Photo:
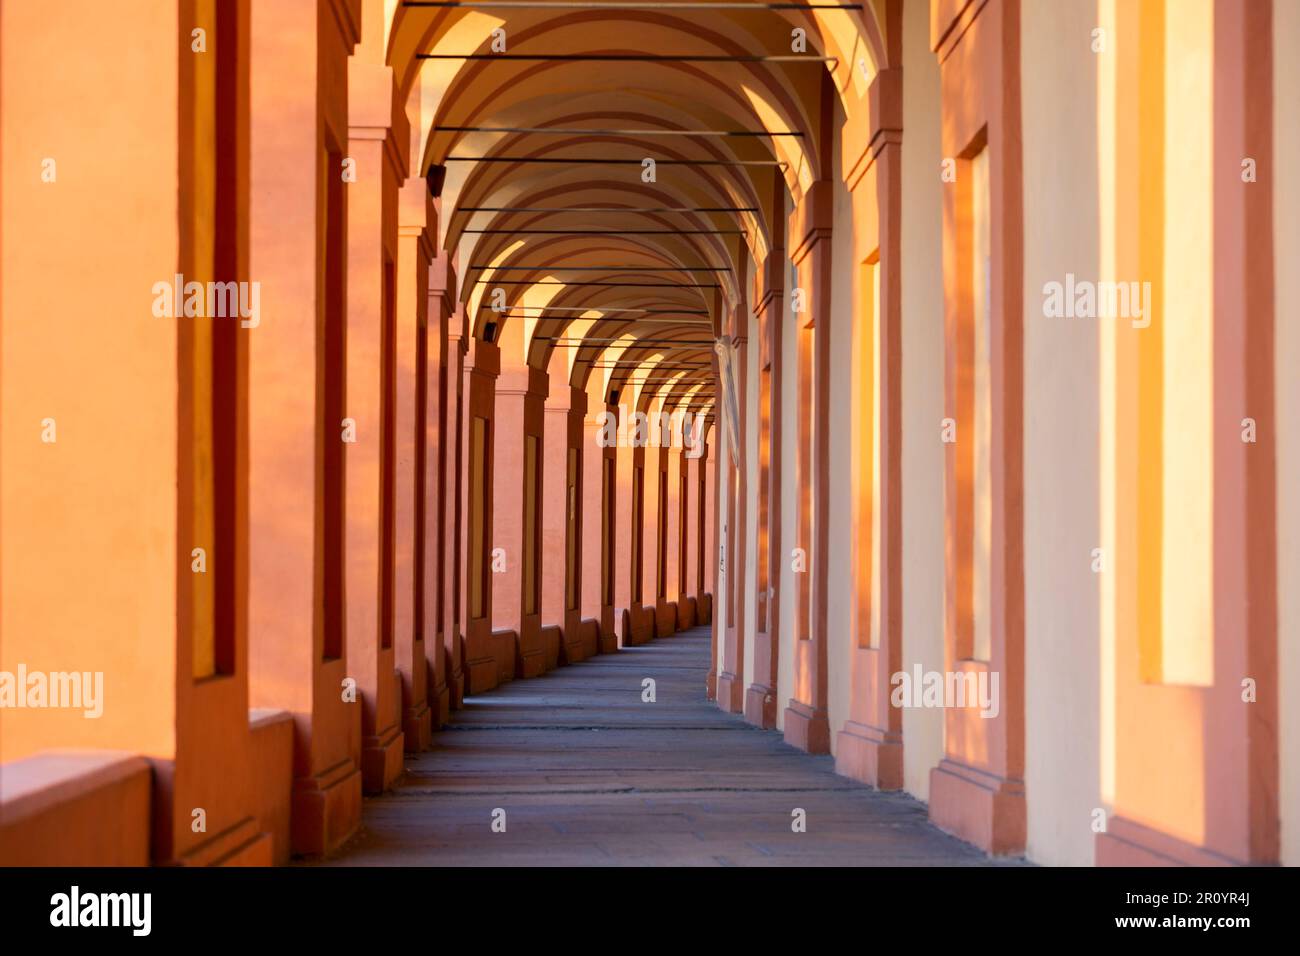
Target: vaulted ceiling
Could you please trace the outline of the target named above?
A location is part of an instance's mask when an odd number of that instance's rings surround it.
[[[698,410],[713,404],[713,344],[731,310],[748,308],[756,265],[783,246],[787,204],[832,170],[832,123],[860,105],[883,59],[882,20],[872,4],[711,2],[656,3],[535,0],[386,3],[387,60],[418,132],[422,172],[443,166],[439,227],[474,334],[500,344],[503,363],[529,364],[586,389],[593,374],[603,375],[603,393],[630,387],[641,407],[656,393],[670,406],[686,400]]]

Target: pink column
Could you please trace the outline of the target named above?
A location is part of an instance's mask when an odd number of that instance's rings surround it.
[[[641,547],[641,607],[645,609],[651,625],[650,636],[664,636],[660,628],[658,611],[661,604],[659,586],[661,486],[660,482],[662,453],[658,444],[659,436],[658,401],[653,399],[643,402],[643,409],[648,418],[647,439],[644,447],[638,450],[642,466]]]
[[[454,480],[448,481],[447,458],[455,437],[455,426],[448,434],[448,349],[449,315],[453,305],[448,294],[455,277],[449,274],[447,255],[443,252],[431,261],[428,270],[425,419],[424,568],[424,646],[429,678],[428,696],[432,713],[431,723],[434,730],[447,722],[450,708],[446,641],[450,584],[447,566],[449,510],[454,509]]]
[[[784,297],[784,247],[772,249],[765,270],[766,290],[756,309],[760,316],[758,412],[757,416],[758,466],[755,479],[758,483],[756,557],[754,580],[756,597],[753,678],[746,692],[744,708],[747,722],[768,729],[775,728],[779,695],[777,681],[780,638],[779,632],[780,610],[778,582],[782,568],[781,519],[781,399],[782,391],[781,328]]]
[[[542,621],[544,626],[564,626],[566,570],[564,561],[560,559],[565,553],[568,510],[567,471],[567,442],[559,440],[566,434],[570,407],[569,387],[561,375],[552,374],[566,364],[564,356],[559,356],[559,361],[551,361],[548,377],[551,383],[544,405],[544,433],[548,438],[543,454],[542,534],[541,549],[546,558],[541,569]]]
[[[717,478],[715,455],[710,453],[706,446],[704,471],[706,484],[703,500],[709,505],[701,510],[700,536],[704,542],[703,548],[706,559],[702,569],[704,590],[699,602],[702,609],[707,605],[707,620],[711,626],[711,656],[710,669],[706,679],[706,694],[708,699],[717,700],[718,652],[718,617],[713,611],[716,575],[721,558],[717,522],[721,501],[721,492]]]
[[[790,233],[791,261],[797,266],[799,286],[804,290],[810,316],[799,314],[801,336],[812,335],[812,341],[801,343],[801,421],[812,428],[797,435],[799,451],[796,494],[801,507],[800,537],[793,543],[807,552],[806,597],[797,613],[795,645],[795,686],[785,713],[784,732],[786,742],[813,753],[830,752],[826,639],[827,616],[828,488],[830,341],[831,302],[830,297],[831,261],[832,183],[822,179],[811,186],[792,216]],[[802,327],[808,319],[811,329]]]
[[[465,404],[466,358],[468,350],[467,320],[458,302],[455,311],[447,319],[447,334],[444,355],[445,400],[442,417],[446,446],[442,464],[447,493],[443,495],[445,532],[442,573],[445,592],[443,625],[449,705],[453,710],[462,707],[466,684],[466,670],[464,666],[465,618],[465,572],[466,562],[464,510],[465,500]]]
[[[493,634],[493,608],[497,574],[492,572],[494,539],[494,437],[497,426],[495,388],[500,366],[500,354],[497,346],[474,336],[463,373],[462,412],[463,458],[461,499],[463,588],[460,611],[466,694],[482,693],[513,677],[515,652],[513,637],[508,643]],[[475,472],[475,420],[481,421],[483,441],[477,476]],[[481,503],[482,524],[476,529],[472,521],[476,501]],[[479,591],[479,601],[474,600],[476,587]],[[471,559],[477,549],[477,561]]]
[[[669,449],[667,455],[668,491],[666,595],[673,612],[673,625],[675,630],[681,630],[688,626],[684,616],[687,612],[686,594],[683,585],[685,570],[686,537],[684,523],[686,500],[682,493],[687,466],[679,439],[677,444]]]
[[[569,645],[573,645],[568,652],[572,658],[583,659],[599,652],[599,625],[594,621],[585,627],[582,623],[582,603],[584,588],[600,586],[598,580],[589,585],[583,577],[584,505],[584,427],[588,397],[584,390],[569,385],[570,408],[566,418],[566,449],[575,466],[572,472],[566,467],[566,539],[566,565],[570,564],[569,549],[572,549],[571,572],[574,580],[566,582],[564,629]]]
[[[614,576],[614,615],[621,647],[638,643],[632,632],[634,605],[640,606],[639,595],[634,594],[633,582],[639,563],[634,560],[632,527],[634,511],[634,469],[641,457],[640,450],[630,447],[632,432],[631,417],[625,399],[618,409],[619,419],[628,419],[625,423],[621,421],[618,434],[620,439],[615,450],[615,482],[616,488],[613,515],[615,522],[614,558],[612,572]]]
[[[395,483],[394,639],[397,667],[401,680],[401,720],[406,751],[415,753],[427,748],[431,737],[425,622],[425,541],[428,492],[425,485],[427,445],[427,318],[429,266],[434,248],[428,224],[435,219],[425,180],[417,177],[407,180],[399,191],[396,340]]]
[[[293,713],[296,727],[291,816],[291,848],[295,854],[324,854],[340,846],[359,825],[361,812],[360,709],[344,700],[343,683],[348,674],[344,642],[343,550],[329,542],[342,542],[344,445],[340,438],[344,408],[347,238],[341,144],[347,139],[346,60],[358,37],[345,29],[357,21],[336,17],[313,0],[252,7],[251,123],[258,148],[250,153],[250,273],[261,285],[262,322],[249,355],[249,705],[254,708],[284,707]],[[288,90],[319,90],[316,109],[287,112],[281,108]],[[296,30],[316,30],[320,17],[324,50],[292,40]],[[317,560],[327,569],[317,583]],[[318,371],[318,350],[324,353],[323,369]],[[328,449],[318,464],[318,446]]]
[[[714,435],[716,418],[710,416],[704,435],[704,449],[700,459],[702,475],[701,508],[698,517],[699,522],[700,550],[704,558],[699,569],[699,600],[709,605],[706,619],[713,620],[712,611],[713,597],[716,589],[717,551],[717,532],[718,484],[716,478],[716,461],[719,454],[714,450],[719,438]]]
[[[600,438],[607,413],[617,415],[617,410],[605,405],[599,374],[592,376],[585,394],[587,411],[582,420],[582,546],[581,550],[582,570],[581,615],[584,620],[596,622],[600,653],[615,651],[618,646],[614,623],[613,590],[612,570],[605,567],[606,558],[612,559],[618,526],[613,519],[613,500],[605,501],[607,491],[612,496],[617,494],[615,469],[617,464],[616,447],[602,446]]]
[[[251,402],[248,356],[272,315],[260,311],[260,328],[235,316],[187,316],[174,299],[163,316],[151,314],[150,299],[179,273],[185,281],[258,282],[249,271],[249,5],[192,10],[173,3],[147,7],[71,0],[55,5],[5,3],[0,28],[4,130],[0,212],[4,241],[0,296],[4,431],[0,537],[4,565],[0,670],[71,670],[102,677],[94,705],[0,710],[0,762],[53,748],[126,750],[150,758],[141,795],[141,760],[106,757],[133,780],[124,799],[98,800],[95,844],[134,837],[131,861],[203,865],[224,862],[267,865],[286,854],[294,719],[289,713],[250,715],[247,596],[250,557],[246,430]],[[27,806],[64,798],[27,767],[0,769],[10,807],[14,784],[34,783]],[[81,290],[92,290],[99,322],[80,309],[53,306]],[[196,26],[208,30],[210,53],[195,57],[182,42]],[[57,161],[57,179],[41,182],[41,156]],[[85,765],[94,758],[64,754],[56,760]],[[204,810],[206,828],[195,828],[194,810]],[[312,10],[292,5],[314,29]],[[194,549],[203,549],[207,564],[195,567]],[[310,631],[292,637],[310,646]]]
[[[392,134],[395,115],[391,69],[355,55],[349,62],[349,156],[355,163],[356,180],[348,185],[348,385],[347,416],[355,425],[355,441],[348,446],[346,478],[346,576],[349,670],[356,683],[362,710],[362,772],[367,793],[389,788],[402,771],[403,736],[399,720],[400,690],[395,668],[394,631],[394,430],[396,306],[395,298],[397,182],[405,176],[404,156]]]
[[[581,555],[581,444],[572,440],[571,420],[576,416],[580,436],[585,393],[567,383],[568,359],[561,349],[555,351],[547,373],[551,384],[545,403],[545,435],[541,551],[542,623],[544,627],[561,629],[560,663],[578,662],[590,654],[583,644],[580,621]],[[576,473],[571,474],[570,457],[576,466]],[[575,558],[570,567],[570,548]]]
[[[680,571],[680,600],[685,604],[689,618],[683,617],[684,627],[694,627],[698,622],[698,595],[696,585],[699,572],[698,536],[697,532],[699,507],[700,507],[697,476],[699,472],[700,460],[691,458],[683,451],[680,467],[684,490],[680,505],[680,522],[684,545],[684,563]]]
[[[964,30],[949,30],[936,20],[940,59],[943,156],[967,157],[970,145],[982,140],[989,150],[991,268],[988,294],[989,334],[991,527],[989,603],[990,659],[974,660],[970,645],[975,619],[970,610],[973,510],[971,443],[948,443],[945,466],[945,670],[984,680],[991,673],[1000,674],[1001,706],[996,716],[984,716],[974,707],[950,707],[945,710],[945,756],[930,774],[930,817],[937,825],[995,854],[1023,852],[1026,843],[1028,803],[1025,791],[1023,449],[1023,225],[1019,48],[1020,10],[1018,0],[996,0],[981,7]],[[959,163],[955,189],[944,189],[945,412],[956,420],[959,440],[975,417],[969,385],[974,367],[972,336],[957,331],[969,328],[968,298],[963,283],[968,209],[961,183],[969,182]]]
[[[547,374],[530,366],[503,367],[496,382],[496,423],[494,431],[494,505],[492,547],[504,551],[504,571],[494,572],[494,599],[491,617],[498,643],[505,640],[508,632],[513,632],[515,644],[513,653],[500,646],[498,653],[502,679],[537,676],[546,671],[549,663],[541,640],[540,587],[540,513],[543,497],[538,493],[544,466],[543,429]],[[531,438],[535,455],[534,488],[527,489],[526,449]],[[525,532],[525,517],[532,521],[531,553],[525,554],[529,539]],[[526,495],[532,493],[536,500],[531,516],[526,515]],[[502,334],[510,333],[512,326],[507,325]],[[531,564],[531,581],[525,574]],[[521,328],[517,319],[513,329]]]
[[[856,259],[874,248],[878,251],[879,305],[875,331],[863,322],[869,340],[855,354],[854,361],[868,363],[878,349],[880,380],[874,384],[873,419],[868,430],[858,430],[859,446],[854,490],[856,535],[852,578],[858,599],[855,614],[857,639],[851,651],[850,715],[836,737],[836,771],[884,790],[903,787],[902,710],[891,705],[892,675],[902,669],[901,592],[901,379],[901,275],[900,271],[902,79],[900,70],[882,70],[873,82],[870,100],[876,108],[846,128],[845,136],[857,133],[858,159],[846,173],[846,183],[853,193]],[[879,610],[872,609],[872,523],[880,527]],[[873,430],[879,435],[879,474],[873,474],[871,447],[862,438]],[[874,523],[871,508],[873,485],[879,488],[879,521]],[[878,647],[868,647],[873,615],[879,620]],[[857,307],[858,314],[870,314],[870,308]]]
[[[733,462],[727,453],[726,493],[729,497],[726,561],[726,590],[727,614],[717,686],[718,702],[724,710],[734,713],[743,713],[744,696],[743,675],[745,621],[744,578],[746,539],[746,502],[745,485],[746,475],[743,462]],[[734,372],[739,399],[739,414],[738,431],[743,456],[746,421],[747,353],[748,344],[742,329],[742,314],[738,309],[732,316],[733,341],[736,345]]]

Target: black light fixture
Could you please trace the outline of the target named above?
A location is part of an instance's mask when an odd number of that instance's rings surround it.
[[[426,174],[426,180],[430,194],[434,198],[439,198],[445,183],[446,171],[446,165],[436,164],[431,164]]]

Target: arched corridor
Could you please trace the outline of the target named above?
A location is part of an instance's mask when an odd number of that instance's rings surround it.
[[[1300,327],[1286,308],[1300,297],[1300,192],[1283,171],[1300,146],[1300,6],[1288,0],[667,0],[4,0],[0,29],[0,864],[915,864],[1188,865],[1300,863],[1300,420]]]

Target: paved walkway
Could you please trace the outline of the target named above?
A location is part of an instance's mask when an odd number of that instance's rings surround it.
[[[704,690],[709,658],[709,629],[698,629],[567,667],[537,679],[514,682],[468,701],[427,752],[407,757],[407,771],[394,792],[366,801],[362,830],[330,863],[346,865],[979,865],[991,862],[982,853],[929,825],[923,805],[905,794],[877,792],[834,774],[832,757],[813,757],[784,744],[780,733],[758,730],[706,700]],[[806,833],[792,833],[792,810],[806,810]],[[642,703],[642,680],[655,679],[656,702]],[[493,813],[504,809],[506,832],[493,832]]]

